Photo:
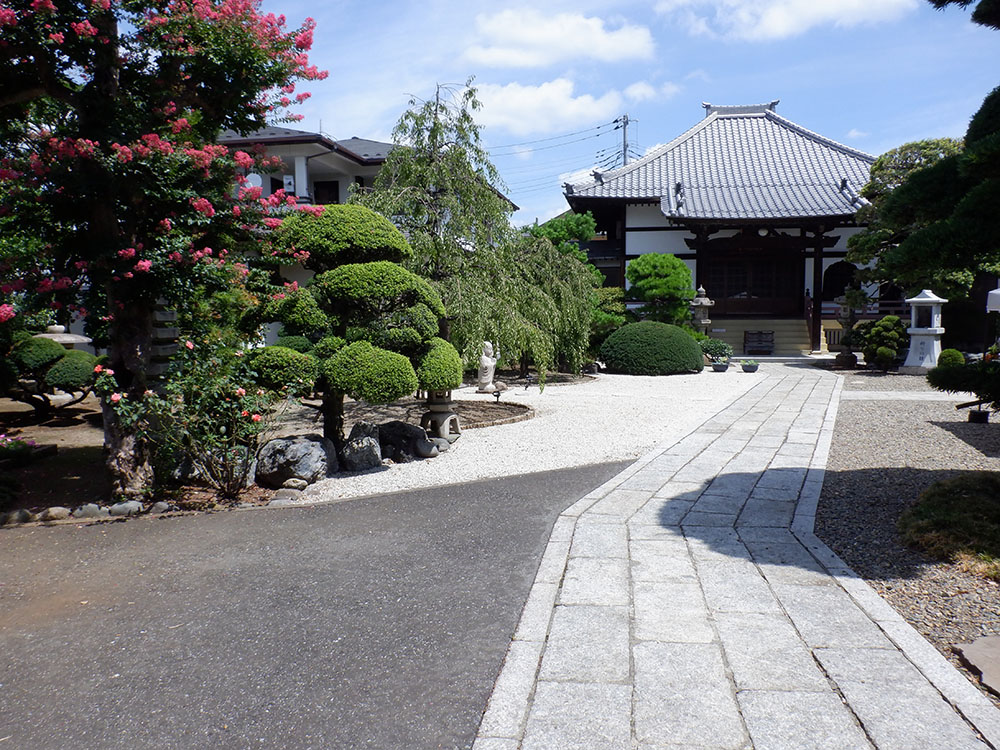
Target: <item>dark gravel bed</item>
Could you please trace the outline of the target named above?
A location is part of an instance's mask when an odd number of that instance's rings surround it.
[[[949,402],[885,401],[841,401],[816,524],[816,533],[947,658],[965,671],[952,647],[985,635],[1000,635],[1000,585],[965,573],[952,564],[935,561],[903,545],[895,525],[900,514],[930,483],[967,471],[1000,471],[1000,424],[968,424],[965,411],[957,412]],[[872,390],[904,390],[895,383],[908,376],[897,376],[890,387]],[[852,389],[849,376],[844,389]],[[999,707],[1000,700],[987,693]]]

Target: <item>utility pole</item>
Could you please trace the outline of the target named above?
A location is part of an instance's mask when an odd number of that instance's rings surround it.
[[[623,136],[622,143],[622,156],[623,166],[628,164],[628,132],[629,116],[626,112],[621,119],[621,124]]]

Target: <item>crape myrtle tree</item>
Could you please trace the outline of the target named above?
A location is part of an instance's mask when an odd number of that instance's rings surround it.
[[[247,271],[235,259],[256,228],[278,222],[265,214],[283,195],[262,202],[258,188],[237,187],[238,174],[268,168],[261,155],[228,151],[214,143],[222,128],[246,133],[260,127],[284,107],[309,95],[294,93],[296,82],[326,76],[308,63],[313,23],[287,30],[284,18],[261,13],[255,0],[0,0],[0,227],[5,318],[17,314],[19,308],[39,303],[82,318],[97,343],[106,345],[120,398],[139,399],[150,385],[146,372],[151,352],[154,304],[161,298],[181,310],[198,289],[236,285]],[[152,476],[148,446],[106,403],[104,413],[108,462],[116,494],[134,495],[150,487]]]
[[[414,251],[406,266],[429,281],[442,298],[448,313],[442,334],[454,344],[468,368],[478,362],[483,340],[493,341],[507,361],[531,357],[542,378],[561,353],[573,367],[584,358],[586,331],[590,320],[589,294],[567,301],[549,284],[585,287],[590,284],[588,270],[574,258],[535,252],[541,245],[523,240],[509,221],[515,207],[500,193],[501,181],[482,144],[474,113],[481,106],[470,82],[458,91],[439,85],[432,100],[413,100],[394,130],[393,139],[399,146],[390,152],[370,191],[357,191],[352,199],[390,218],[403,231]]]

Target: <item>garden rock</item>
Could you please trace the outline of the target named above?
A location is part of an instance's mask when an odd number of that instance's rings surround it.
[[[341,468],[347,471],[361,471],[381,466],[382,460],[382,454],[378,436],[380,428],[375,424],[364,422],[359,422],[354,425],[347,441],[341,451]]]
[[[439,453],[445,452],[451,447],[451,442],[446,438],[430,436],[427,439],[438,448]]]
[[[109,512],[107,508],[102,507],[94,503],[87,503],[75,509],[72,513],[73,518],[101,518],[109,516]]]
[[[303,490],[307,487],[309,483],[303,479],[293,478],[288,478],[282,485],[282,489]]]
[[[319,435],[312,434],[304,436],[271,440],[264,446],[259,455],[256,470],[257,483],[270,488],[281,488],[286,480],[296,478],[312,483],[337,471],[338,464],[333,443]]]
[[[111,516],[129,516],[141,513],[143,509],[143,505],[138,501],[132,500],[116,503],[110,507],[109,512]]]
[[[273,507],[286,507],[300,504],[299,500],[302,496],[302,492],[298,490],[288,489],[280,489],[274,495],[272,499],[268,502],[268,506]]]
[[[173,506],[168,503],[164,501],[158,501],[150,508],[149,513],[153,514],[157,514],[169,512],[173,510]]]
[[[68,508],[61,506],[53,506],[45,509],[39,516],[39,520],[44,521],[51,521],[64,520],[70,516],[70,511]]]
[[[10,525],[26,523],[34,520],[34,516],[28,511],[24,509],[19,509],[10,512],[2,519],[4,525]]]
[[[378,433],[382,456],[398,463],[403,463],[419,458],[427,458],[437,456],[439,452],[438,447],[428,439],[426,432],[418,426],[399,421],[392,421],[379,425]]]

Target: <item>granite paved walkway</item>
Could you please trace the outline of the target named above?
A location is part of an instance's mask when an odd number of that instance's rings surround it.
[[[881,750],[959,750],[1000,746],[1000,712],[811,532],[843,381],[832,374],[770,364],[760,383],[678,442],[652,452],[566,510],[557,521],[479,730],[474,750],[660,750],[688,748],[785,750],[877,748]]]

